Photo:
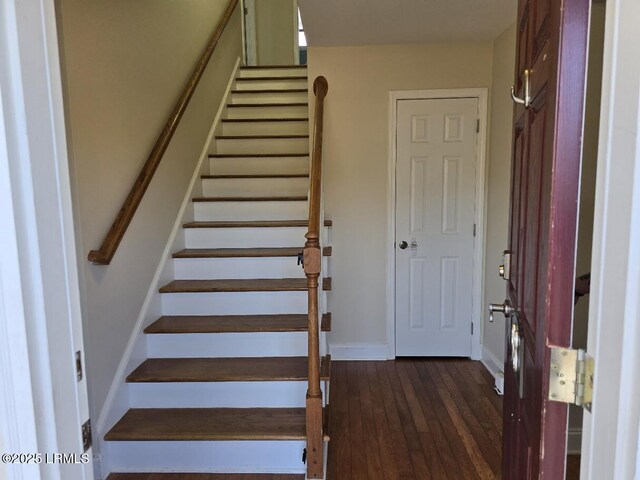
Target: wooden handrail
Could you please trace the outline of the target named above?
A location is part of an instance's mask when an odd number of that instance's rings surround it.
[[[224,13],[213,34],[203,52],[177,103],[169,116],[144,165],[98,250],[89,251],[88,260],[93,263],[100,265],[108,265],[111,261],[156,171],[203,74],[223,32],[229,21],[239,0],[230,0]]]
[[[324,465],[323,458],[323,416],[322,393],[320,386],[319,318],[318,297],[319,278],[321,271],[320,224],[321,208],[322,152],[324,101],[328,91],[328,82],[324,77],[320,76],[314,80],[313,89],[316,98],[314,120],[314,127],[310,176],[309,210],[308,229],[304,251],[304,271],[307,279],[308,295],[308,388],[306,398],[307,471],[307,478],[322,478]]]

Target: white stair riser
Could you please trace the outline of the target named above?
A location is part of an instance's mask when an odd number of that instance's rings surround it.
[[[300,157],[250,157],[228,158],[210,158],[210,170],[211,174],[252,174],[256,175],[261,174],[309,174],[309,156],[302,156]]]
[[[204,196],[242,196],[250,197],[255,196],[284,196],[288,195],[299,196],[306,196],[309,190],[309,178],[305,177],[295,178],[289,178],[281,177],[279,178],[208,178],[202,179],[203,193]]]
[[[196,221],[231,221],[235,220],[239,221],[260,220],[280,220],[303,219],[308,215],[307,201],[218,201],[216,202],[195,202],[194,207],[194,215]]]
[[[307,313],[308,303],[307,305],[308,296],[306,291],[291,292],[229,292],[207,293],[182,293],[162,294],[163,315],[232,315],[255,314],[294,314]]]
[[[308,85],[307,79],[291,79],[289,80],[275,79],[273,80],[262,80],[240,81],[236,81],[234,88],[236,90],[250,91],[253,90],[260,90],[293,89],[306,89]],[[302,73],[299,74],[301,77]]]
[[[127,383],[131,408],[224,408],[228,407],[243,408],[296,408],[305,407],[305,400],[308,381],[298,381],[210,382],[203,383],[193,382],[167,383]],[[325,392],[325,382],[321,382],[321,389]],[[326,402],[325,395],[322,400]]]
[[[309,132],[308,121],[261,121],[239,122],[222,122],[222,135],[228,135],[308,135]]]
[[[306,356],[308,352],[308,337],[307,332],[257,332],[251,333],[152,334],[146,335],[149,358],[188,358],[192,357],[213,358],[236,357],[302,356]]]
[[[304,278],[304,272],[297,262],[297,257],[257,257],[255,258],[212,258],[190,259],[174,259],[175,279],[244,279],[267,278]]]
[[[309,150],[309,140],[307,136],[300,138],[284,138],[262,139],[243,138],[241,139],[216,139],[216,152],[219,154],[266,154],[275,153],[279,154],[284,153],[307,153]]]
[[[304,473],[306,466],[301,462],[303,449],[307,446],[305,441],[174,441],[170,442],[160,441],[122,441],[120,442],[106,442],[110,470],[114,472],[169,472],[218,473]]]
[[[307,67],[300,67],[298,68],[258,68],[240,69],[240,78],[259,77],[291,77],[307,75]]]
[[[308,105],[303,105],[301,106],[286,106],[252,107],[241,107],[235,108],[231,107],[227,108],[227,118],[282,118],[308,118],[309,114]]]
[[[302,247],[305,242],[306,227],[298,227],[276,228],[267,227],[265,228],[192,228],[184,229],[186,248],[247,248],[270,247]]]
[[[283,103],[306,103],[308,100],[308,92],[305,90],[300,92],[282,91],[284,92],[267,92],[235,93],[231,95],[230,102],[232,104],[260,104]]]

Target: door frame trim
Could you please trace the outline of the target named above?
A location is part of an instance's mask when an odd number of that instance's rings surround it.
[[[487,212],[485,207],[487,185],[486,166],[488,123],[488,87],[479,88],[441,89],[394,91],[389,92],[389,133],[387,216],[387,232],[386,249],[387,253],[386,272],[386,290],[387,310],[386,314],[388,358],[393,360],[396,356],[395,314],[396,310],[395,290],[396,286],[395,263],[395,235],[396,217],[395,213],[396,203],[396,151],[397,101],[404,100],[450,99],[469,98],[478,98],[478,104],[480,123],[476,153],[476,209],[475,213],[476,231],[474,246],[473,288],[472,293],[472,319],[474,330],[471,336],[471,359],[480,360],[482,355],[483,311],[482,305],[484,294],[485,229]]]
[[[76,352],[80,351],[82,362],[85,366],[83,341],[78,252],[72,202],[70,168],[67,142],[58,31],[54,2],[47,0],[24,2],[13,0],[0,2],[0,116],[0,236],[0,432],[5,452],[56,452],[83,453],[81,427],[89,417],[86,366],[82,380],[77,379]],[[92,449],[89,448],[89,463],[81,465],[58,464],[0,465],[0,477],[37,479],[46,478],[93,479]]]
[[[606,3],[604,54],[594,224],[587,350],[595,359],[594,394],[592,412],[584,411],[580,478],[587,480],[603,478],[631,478],[640,475],[640,395],[640,373],[637,369],[640,353],[637,347],[640,336],[640,300],[640,195],[640,82],[637,73],[640,68],[640,60],[634,48],[640,37],[636,24],[640,6],[636,0],[613,0]]]

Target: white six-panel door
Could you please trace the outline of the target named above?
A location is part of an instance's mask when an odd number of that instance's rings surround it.
[[[478,106],[478,98],[450,98],[452,99],[401,100],[397,102],[396,163],[396,356],[471,356],[471,341],[475,202],[476,194],[476,157]]]

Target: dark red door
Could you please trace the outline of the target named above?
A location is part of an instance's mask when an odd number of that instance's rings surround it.
[[[589,9],[590,0],[519,0],[515,91],[520,100],[529,95],[526,105],[519,104],[515,106],[510,230],[511,267],[507,284],[507,299],[517,312],[507,318],[504,412],[504,478],[520,480],[541,478],[559,480],[563,478],[566,452],[567,405],[547,400],[550,346],[569,346],[571,340],[577,210],[578,206],[582,125]]]

